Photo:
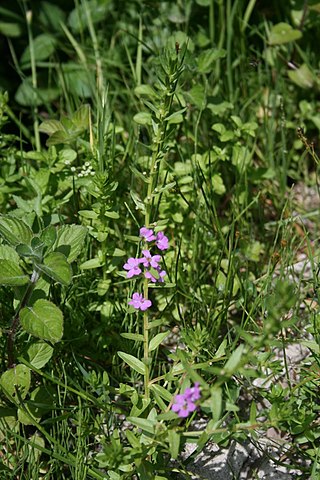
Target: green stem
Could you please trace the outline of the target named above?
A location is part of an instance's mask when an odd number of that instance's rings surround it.
[[[150,372],[149,368],[150,364],[149,357],[149,325],[148,314],[145,310],[143,317],[143,330],[144,362],[145,366],[144,385],[144,390],[145,398],[149,399],[149,386]],[[144,278],[144,298],[148,299],[148,280]]]
[[[178,52],[179,48],[174,59],[170,58],[167,64],[163,68],[165,75],[165,82],[166,88],[163,93],[162,99],[159,106],[158,111],[156,127],[157,127],[152,146],[152,153],[150,167],[149,181],[147,191],[147,195],[145,203],[145,226],[149,228],[152,218],[152,213],[154,202],[154,198],[153,194],[158,183],[161,161],[165,154],[164,147],[168,123],[167,119],[171,112],[173,99],[179,77],[182,71],[182,62],[179,63]],[[150,394],[149,390],[150,374],[149,341],[149,323],[147,310],[143,316],[143,346],[144,350],[143,357],[145,366],[144,385],[144,390],[145,398],[149,398]],[[144,278],[143,290],[144,298],[148,299],[149,294],[148,279]]]
[[[30,282],[27,287],[23,297],[18,307],[12,320],[11,327],[9,331],[8,338],[7,349],[8,347],[8,369],[13,368],[14,364],[14,343],[16,331],[18,327],[19,323],[20,315],[21,310],[26,306],[28,302],[35,287],[36,283],[39,278],[38,272],[34,269]]]
[[[31,27],[32,19],[32,10],[26,12],[26,19],[28,35],[29,46],[30,52],[30,58],[32,77],[32,87],[36,95],[37,87],[37,80],[36,65],[34,47],[32,31]],[[36,151],[41,151],[41,147],[39,129],[38,113],[38,109],[36,105],[33,105],[33,121],[35,140]]]

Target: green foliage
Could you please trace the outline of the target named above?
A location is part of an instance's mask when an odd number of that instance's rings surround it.
[[[209,440],[227,448],[231,440],[256,442],[271,426],[288,435],[290,466],[315,479],[319,472],[318,424],[319,350],[317,204],[308,212],[305,201],[297,201],[290,187],[294,181],[317,190],[319,162],[317,144],[320,127],[318,108],[318,55],[320,11],[318,1],[269,2],[267,8],[255,1],[117,2],[110,0],[86,0],[68,3],[50,1],[13,3],[4,0],[1,10],[0,32],[8,44],[0,70],[0,340],[2,351],[0,386],[0,469],[8,478],[143,479],[167,480],[181,476],[189,477],[188,466]],[[148,245],[137,235],[142,225],[167,234],[171,248],[160,253],[166,275],[163,283],[157,268],[149,269],[156,282],[139,277],[128,278],[123,267],[126,258],[139,258]],[[177,395],[199,383],[201,397],[188,417],[179,417],[171,408]],[[300,365],[291,367],[286,347],[294,342],[306,346],[311,354]],[[138,291],[152,301],[152,307],[143,313],[128,306],[128,300]],[[308,256],[311,274],[294,270],[302,252]],[[180,455],[188,442],[197,444],[186,463]],[[205,427],[197,428],[198,419],[205,419]]]

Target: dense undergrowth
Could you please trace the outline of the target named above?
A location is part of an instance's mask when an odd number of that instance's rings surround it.
[[[175,2],[79,0],[1,2],[0,133],[0,328],[1,360],[0,399],[1,479],[155,479],[190,478],[187,467],[209,441],[227,447],[231,440],[256,443],[271,427],[286,436],[279,461],[299,473],[296,478],[320,478],[319,403],[320,321],[318,299],[318,239],[319,211],[318,192],[320,3],[312,0],[287,2],[194,0]],[[309,354],[298,367],[286,360],[286,345],[301,344]],[[198,446],[186,463],[180,456],[187,441]],[[297,184],[313,193],[311,208],[297,193]],[[295,266],[302,258],[304,267],[297,272]]]

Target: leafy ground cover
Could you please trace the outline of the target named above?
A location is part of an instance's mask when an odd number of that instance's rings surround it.
[[[232,441],[254,443],[271,428],[286,440],[279,462],[298,473],[297,479],[320,478],[319,372],[320,353],[319,274],[319,62],[320,3],[316,1],[198,0],[155,2],[96,0],[3,2],[1,6],[0,38],[3,60],[0,69],[0,299],[1,365],[0,388],[0,478],[17,479],[157,479],[191,478],[188,467],[209,441],[225,448]],[[297,343],[308,352],[299,365],[291,366],[287,348]],[[182,453],[190,442],[197,445],[187,462]]]

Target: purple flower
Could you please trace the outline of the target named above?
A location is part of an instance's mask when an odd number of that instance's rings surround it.
[[[188,388],[185,390],[184,395],[191,399],[192,402],[199,400],[201,397],[200,389],[199,386],[199,382],[194,383],[194,387]]]
[[[144,238],[146,242],[150,242],[154,240],[156,240],[156,235],[155,237],[154,233],[152,229],[147,229],[146,227],[142,227],[141,229],[140,227],[140,236]]]
[[[136,309],[143,311],[144,311],[150,307],[151,307],[152,303],[149,299],[145,299],[142,294],[140,294],[136,292],[136,293],[133,294],[132,298],[128,303]]]
[[[196,405],[189,399],[184,396],[184,394],[180,394],[175,396],[174,404],[172,406],[172,410],[176,413],[177,413],[179,417],[184,418],[186,418],[189,414],[190,413],[196,410]]]
[[[159,263],[157,263],[161,261],[161,257],[160,255],[156,255],[152,256],[149,250],[143,250],[142,252],[144,256],[141,260],[141,262],[143,265],[143,266],[147,268],[151,266],[153,268],[158,269],[159,267]]]
[[[195,383],[194,387],[190,388],[187,388],[183,394],[179,394],[175,396],[173,405],[172,405],[171,409],[178,414],[178,416],[182,418],[186,418],[191,412],[195,411],[197,407],[194,402],[195,402],[201,398],[199,383]]]
[[[164,233],[160,231],[160,232],[157,233],[156,239],[156,243],[157,247],[161,250],[165,250],[168,249],[169,243],[168,239],[164,234]]]
[[[141,261],[141,259],[133,258],[132,257],[127,260],[127,264],[126,262],[123,267],[126,270],[128,270],[127,274],[127,278],[132,278],[132,277],[140,274],[141,272],[141,268],[140,270],[139,265]]]
[[[160,282],[164,282],[164,277],[166,276],[166,272],[163,270],[158,269],[159,277],[160,278],[156,278],[150,271],[146,271],[144,275],[147,279],[151,280],[151,282],[156,283],[157,281]]]

